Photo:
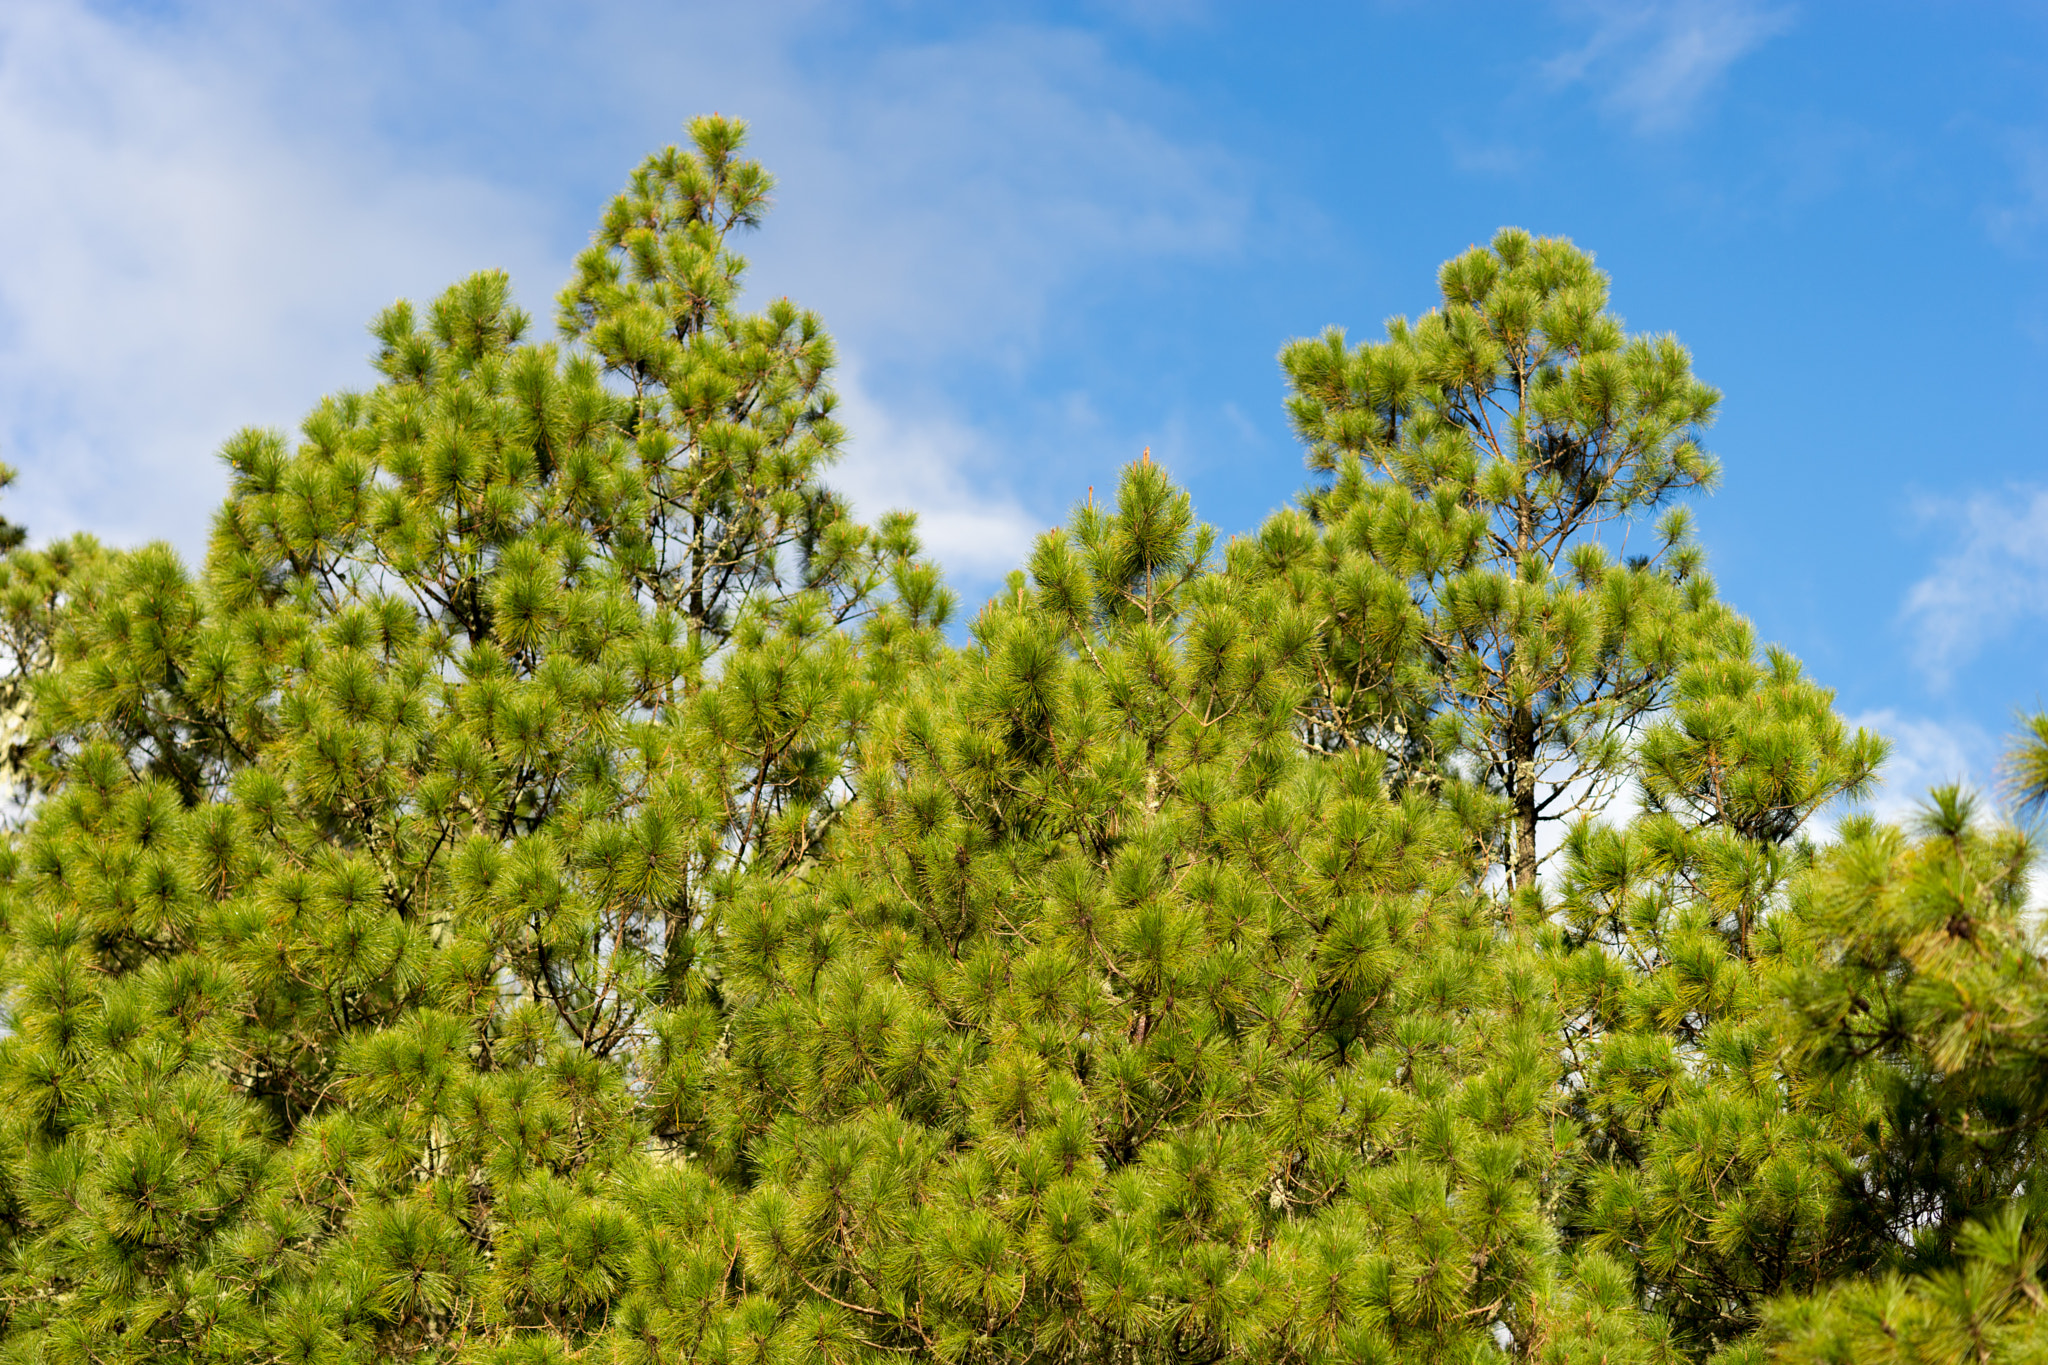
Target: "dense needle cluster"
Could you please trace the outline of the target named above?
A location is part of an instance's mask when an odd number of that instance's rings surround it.
[[[2031,843],[1947,790],[1910,831],[1852,818],[1819,844],[1814,817],[1871,784],[1884,748],[1716,597],[1678,498],[1715,477],[1699,442],[1717,402],[1675,340],[1627,335],[1587,254],[1510,230],[1445,266],[1437,308],[1356,349],[1335,332],[1282,354],[1316,483],[1257,533],[1222,544],[1149,460],[1053,531],[963,631],[907,516],[862,526],[824,480],[841,441],[821,323],[786,299],[746,314],[732,234],[759,224],[772,185],[727,119],[648,159],[607,211],[542,343],[494,273],[376,319],[376,387],[324,399],[295,436],[248,431],[227,444],[233,486],[198,574],[164,548],[10,547],[0,565],[0,639],[18,826],[0,850],[0,1360],[32,1362],[946,1362],[1967,1361],[2041,1356],[2048,975],[2024,911]],[[2013,768],[2022,799],[2048,792],[2048,729],[2038,724]],[[1577,819],[1621,791],[1632,815]]]

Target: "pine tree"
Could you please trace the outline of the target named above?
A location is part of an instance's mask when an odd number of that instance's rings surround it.
[[[1746,624],[1729,621],[1713,647],[1680,671],[1671,708],[1634,746],[1643,809],[1623,827],[1581,822],[1566,836],[1553,925],[1545,930],[1571,1074],[1572,1111],[1584,1134],[1589,1162],[1560,1219],[1566,1234],[1633,1264],[1644,1301],[1657,1303],[1682,1348],[1703,1355],[1745,1339],[1771,1298],[1811,1290],[1872,1264],[1881,1253],[1883,1211],[1849,1174],[1868,1153],[1865,1106],[1800,1060],[1778,1001],[1784,961],[1799,954],[1803,928],[1792,891],[1816,854],[1804,825],[1831,801],[1864,793],[1884,752],[1877,737],[1844,725],[1827,694],[1782,650],[1756,651]]]
[[[1489,1359],[1503,1336],[1534,1360],[1662,1358],[1621,1269],[1598,1255],[1560,1259],[1542,1218],[1570,1158],[1570,1129],[1560,1124],[1541,961],[1501,930],[1455,816],[1421,793],[1390,794],[1371,754],[1304,752],[1294,720],[1313,678],[1314,619],[1258,570],[1250,543],[1209,569],[1209,539],[1155,466],[1128,468],[1114,508],[1084,506],[974,622],[972,641],[866,737],[862,796],[822,874],[746,905],[722,968],[731,990],[747,993],[709,1112],[729,1128],[716,1148],[744,1182],[731,1244],[751,1295],[728,1306],[684,1285],[634,1319],[655,1359],[752,1332],[776,1358],[866,1347],[953,1360]]]
[[[47,778],[38,761],[32,723],[35,686],[55,663],[55,637],[70,603],[91,589],[88,585],[108,554],[91,536],[77,535],[36,550],[28,548],[26,528],[0,517],[0,803],[11,807],[15,821],[24,818]],[[0,464],[0,490],[10,486],[17,476],[15,470]]]
[[[605,328],[643,302],[621,293],[593,305],[591,351],[529,345],[503,275],[472,276],[422,314],[401,303],[376,321],[378,387],[323,401],[294,445],[275,433],[245,432],[227,446],[233,486],[199,579],[161,545],[121,555],[55,615],[55,671],[35,713],[54,787],[8,863],[12,1034],[0,1046],[6,1118],[5,1342],[13,1355],[58,1360],[443,1353],[541,1327],[579,1341],[606,1322],[650,1217],[690,1196],[647,1153],[687,1139],[691,1094],[726,1005],[710,950],[742,889],[804,868],[848,797],[846,758],[903,662],[931,651],[949,604],[902,517],[861,529],[814,479],[833,451],[828,345],[812,318],[780,305],[753,319],[730,307],[740,268],[717,235],[688,234],[720,281],[654,388],[623,397],[603,383]],[[743,200],[756,215],[765,177],[736,159],[737,124],[700,120],[695,151],[656,158],[679,180],[713,184],[704,213]],[[677,544],[721,556],[714,572],[678,579]]]
[[[713,116],[690,124],[694,153],[668,147],[633,172],[628,190],[614,199],[558,302],[561,335],[585,343],[632,395],[620,432],[634,444],[650,535],[623,562],[637,593],[683,621],[691,638],[728,639],[740,603],[766,604],[793,589],[823,594],[836,624],[867,608],[886,568],[866,530],[850,520],[844,501],[818,481],[843,440],[828,379],[834,350],[816,315],[779,298],[759,315],[734,311],[746,263],[726,246],[733,230],[758,226],[774,181],[758,163],[740,157],[744,125]]]
[[[1332,743],[1371,742],[1423,778],[1472,762],[1509,806],[1503,865],[1514,888],[1536,885],[1539,824],[1600,807],[1625,776],[1631,732],[1664,705],[1696,635],[1717,613],[1683,506],[1668,507],[1647,550],[1630,555],[1616,530],[1715,480],[1716,465],[1697,443],[1719,396],[1692,376],[1689,356],[1672,337],[1629,337],[1608,309],[1608,279],[1570,242],[1506,229],[1442,267],[1440,305],[1417,320],[1393,319],[1384,342],[1350,347],[1341,329],[1285,347],[1281,358],[1294,392],[1289,407],[1314,469],[1331,480],[1303,500],[1320,536],[1281,523],[1267,539],[1291,563],[1309,556],[1326,595],[1326,671],[1312,719]]]
[[[2026,832],[1985,818],[1976,800],[1957,787],[1936,788],[1910,831],[1855,821],[1799,889],[1806,940],[1783,983],[1801,1056],[1813,1070],[1864,1099],[1870,1148],[1857,1173],[1867,1199],[1882,1215],[1877,1274],[1837,1282],[1776,1307],[1766,1329],[1778,1356],[1791,1362],[1863,1360],[1939,1365],[1970,1361],[2039,1359],[2048,1342],[2041,1269],[2047,1192],[2040,1137],[2048,1112],[2043,1066],[2048,1053],[2048,971],[2026,906],[2035,845]],[[2034,717],[2010,763],[2017,809],[2029,810],[2043,798],[2048,718]]]

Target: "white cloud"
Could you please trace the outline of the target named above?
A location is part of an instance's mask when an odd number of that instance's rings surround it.
[[[508,225],[532,218],[511,192],[459,175],[410,173],[362,145],[285,129],[262,86],[242,73],[231,46],[194,46],[172,29],[124,27],[81,7],[47,0],[17,0],[0,12],[0,163],[8,168],[8,192],[0,197],[0,426],[8,459],[23,469],[15,515],[40,535],[86,526],[120,541],[167,535],[195,553],[223,484],[212,451],[242,424],[291,424],[324,390],[363,380],[369,316],[402,292],[428,290],[483,265],[527,265],[540,253]]]
[[[1146,78],[1114,64],[1097,38],[1065,30],[1003,27],[960,37],[881,50],[827,82],[794,61],[765,69],[750,92],[756,151],[776,170],[781,185],[771,228],[753,247],[760,281],[794,289],[840,332],[855,334],[870,365],[967,353],[1022,364],[1063,325],[1062,308],[1091,273],[1230,253],[1245,237],[1250,205],[1243,171],[1214,149],[1178,142],[1161,130],[1155,107],[1171,101]]]
[[[890,509],[915,508],[924,551],[959,575],[982,581],[997,579],[1024,564],[1036,534],[1044,529],[998,481],[1000,462],[983,433],[944,416],[917,418],[898,415],[875,403],[859,380],[858,369],[850,365],[841,372],[841,415],[850,432],[849,448],[831,480],[850,497],[857,515],[870,519]]]
[[[1662,132],[1682,127],[1735,62],[1790,25],[1791,11],[1746,0],[1577,0],[1566,9],[1591,21],[1592,33],[1582,46],[1553,58],[1543,66],[1545,75],[1557,85],[1586,83],[1600,90],[1605,108],[1631,121],[1639,132]]]
[[[839,476],[865,512],[905,504],[921,511],[928,545],[958,574],[977,579],[1012,566],[1039,521],[991,471],[1065,468],[1110,437],[1071,431],[1049,412],[1021,433],[945,396],[1013,382],[1064,334],[1066,308],[1101,271],[1238,250],[1253,193],[1241,166],[1164,133],[1171,96],[1113,62],[1098,39],[1046,26],[968,27],[942,42],[896,41],[854,9],[801,0],[733,6],[559,8],[514,0],[482,28],[434,8],[244,7],[197,0],[161,19],[105,17],[78,0],[19,0],[0,10],[0,162],[10,169],[0,214],[0,450],[25,475],[8,513],[41,536],[84,525],[120,541],[167,535],[196,554],[223,482],[211,453],[240,425],[291,425],[323,391],[367,382],[365,322],[393,297],[429,295],[477,267],[504,266],[545,327],[549,297],[601,201],[640,155],[710,108],[746,116],[781,189],[765,230],[747,241],[757,295],[787,294],[820,311],[862,373],[845,384],[852,448]]]
[[[2048,616],[2048,490],[2011,489],[2002,494],[1981,494],[1959,503],[1928,503],[1922,514],[1953,529],[1956,544],[1908,593],[1900,615],[1916,637],[1917,662],[1933,687],[1945,687],[1956,669],[1969,662],[1980,649],[2023,620]]]
[[[1881,708],[1845,718],[1851,729],[1860,727],[1882,734],[1891,741],[1891,751],[1875,791],[1863,805],[1881,820],[1897,823],[1909,821],[1935,786],[1958,783],[1981,794],[1992,792],[1999,750],[1997,741],[1979,725],[1966,719],[1942,720]]]

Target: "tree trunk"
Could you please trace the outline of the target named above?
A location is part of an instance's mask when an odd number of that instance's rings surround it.
[[[1512,886],[1517,890],[1535,886],[1537,876],[1537,865],[1536,725],[1532,707],[1516,707],[1510,724],[1508,777],[1512,807],[1512,831],[1509,875]]]

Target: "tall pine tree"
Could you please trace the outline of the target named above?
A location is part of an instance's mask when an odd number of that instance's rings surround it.
[[[1442,267],[1440,304],[1417,320],[1393,319],[1384,342],[1349,346],[1341,329],[1287,346],[1281,358],[1294,392],[1289,408],[1314,468],[1330,480],[1305,498],[1305,511],[1322,530],[1314,545],[1282,523],[1268,539],[1313,555],[1326,592],[1327,673],[1314,721],[1332,743],[1373,742],[1424,779],[1470,761],[1507,803],[1505,870],[1515,888],[1536,885],[1540,824],[1599,807],[1625,778],[1633,729],[1669,701],[1673,681],[1716,607],[1678,494],[1711,485],[1717,466],[1698,444],[1719,396],[1692,376],[1689,356],[1673,337],[1630,337],[1608,309],[1608,279],[1570,242],[1508,228]],[[1665,508],[1648,545],[1629,553],[1625,531]]]
[[[1884,748],[1874,735],[1849,729],[1795,661],[1778,649],[1757,654],[1746,626],[1731,624],[1712,651],[1680,671],[1671,710],[1648,729],[1634,750],[1643,809],[1622,827],[1579,823],[1565,839],[1553,921],[1544,931],[1570,1070],[1571,1110],[1583,1133],[1588,1163],[1560,1214],[1561,1232],[1632,1264],[1645,1301],[1657,1304],[1683,1348],[1704,1356],[1746,1338],[1773,1297],[1824,1285],[1880,1256],[1882,1211],[1850,1174],[1867,1153],[1864,1108],[1796,1055],[1779,1005],[1781,969],[1802,938],[1792,894],[1816,854],[1805,823],[1830,803],[1866,792]]]
[[[1861,1105],[1867,1146],[1853,1179],[1876,1219],[1869,1276],[1840,1275],[1816,1292],[1776,1304],[1758,1341],[1784,1361],[1949,1365],[1988,1360],[2033,1361],[2048,1353],[2048,1288],[2041,1275],[2048,1234],[2048,1169],[2040,1141],[2048,1114],[2048,968],[2028,894],[2036,847],[2029,832],[1987,816],[1976,799],[1955,786],[1935,790],[1907,830],[1855,821],[1800,886],[1795,911],[1804,935],[1782,978],[1795,1053],[1807,1069]],[[2048,790],[2048,717],[2035,716],[2013,752],[2010,774],[2018,811],[2037,810]]]
[[[758,214],[766,177],[736,158],[737,124],[693,124],[696,149],[656,158],[720,230],[679,228],[715,280],[655,387],[626,396],[605,385],[604,329],[645,302],[624,290],[593,305],[590,349],[529,345],[503,275],[475,275],[421,313],[401,303],[376,321],[378,387],[322,402],[296,441],[251,431],[228,444],[233,486],[200,579],[160,545],[122,556],[63,612],[36,714],[55,786],[11,863],[12,1035],[0,1047],[0,1085],[10,1097],[5,1295],[9,1349],[62,1359],[450,1351],[487,1324],[603,1322],[613,1296],[626,1179],[679,1130],[658,1097],[688,1094],[725,1004],[710,946],[750,877],[772,882],[806,865],[848,795],[846,759],[902,660],[930,651],[949,603],[901,517],[863,529],[815,481],[834,449],[827,344],[813,319],[779,303],[761,318],[734,311],[739,266],[721,232]],[[597,1279],[559,1280],[566,1237]],[[585,271],[619,240],[608,227]]]

